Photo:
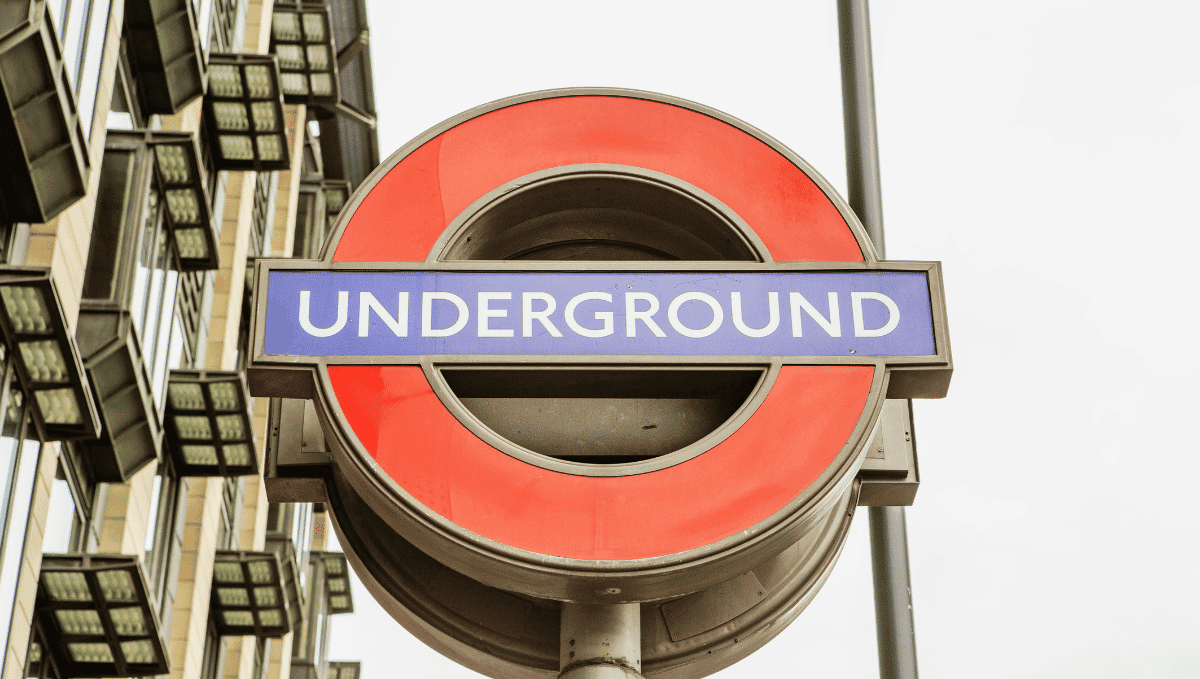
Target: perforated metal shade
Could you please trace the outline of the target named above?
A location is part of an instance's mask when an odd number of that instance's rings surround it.
[[[283,589],[280,564],[277,555],[271,552],[231,551],[219,550],[214,565],[210,611],[218,634],[226,636],[252,635],[262,638],[283,636],[291,630],[288,600]]]
[[[369,42],[370,28],[368,24],[365,0],[328,0],[334,21],[334,38],[338,50],[340,99],[335,117],[320,120],[320,145],[323,152],[324,177],[346,179],[355,187],[380,163],[378,137],[374,121],[375,109],[372,59]]]
[[[361,661],[330,661],[328,665],[327,679],[358,679],[361,672]]]
[[[146,132],[146,142],[153,151],[156,174],[166,207],[167,222],[171,229],[179,256],[180,268],[184,270],[215,270],[220,268],[218,233],[212,213],[206,173],[200,159],[199,149],[195,134],[190,132]]]
[[[30,402],[34,422],[43,440],[87,439],[96,437],[101,426],[96,404],[73,335],[69,332],[65,315],[49,270],[40,268],[0,266],[0,323],[7,345],[0,348],[0,354],[12,354],[21,385]]]
[[[48,554],[43,557],[35,609],[35,616],[47,646],[38,653],[52,656],[61,677],[119,677],[160,675],[169,671],[169,664],[154,606],[147,596],[148,589],[136,556],[117,555]]]
[[[330,10],[322,2],[276,2],[273,7],[271,41],[271,52],[279,58],[282,87],[286,103],[316,105],[336,105],[340,98],[338,78],[338,61],[334,43]]]
[[[334,179],[326,179],[321,182],[324,199],[326,224],[325,229],[326,234],[330,233],[342,209],[349,200],[352,189],[349,181]]]
[[[70,81],[59,48],[47,2],[7,0],[0,16],[0,217],[9,221],[47,222],[85,195],[90,169],[86,140],[73,91],[67,85]]]
[[[288,608],[293,629],[300,629],[301,623],[306,610],[305,594],[300,581],[300,571],[302,567],[295,547],[290,537],[268,533],[265,542],[266,550],[274,553],[279,557],[281,566],[281,578],[284,593],[288,600]]]
[[[300,184],[294,251],[292,256],[296,258],[316,258],[319,254],[326,237],[331,233],[341,210],[349,200],[351,189],[349,182],[335,179],[324,179],[318,176],[307,178]]]
[[[311,558],[318,558],[322,560],[325,573],[326,591],[328,598],[328,614],[352,613],[354,609],[350,583],[349,569],[345,554],[338,552],[312,552]]]
[[[274,55],[232,54],[211,54],[209,61],[209,88],[204,100],[204,113],[214,166],[219,170],[261,171],[290,169],[290,161],[284,121],[283,99],[278,61]]]
[[[212,371],[172,370],[169,378],[166,417],[166,429],[170,451],[177,471],[181,476],[235,476],[256,474],[258,470],[249,405],[249,394],[242,375],[239,371]]]

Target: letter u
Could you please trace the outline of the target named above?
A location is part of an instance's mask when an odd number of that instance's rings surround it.
[[[348,319],[349,291],[338,291],[338,306],[337,319],[333,325],[325,328],[319,328],[313,325],[310,319],[310,306],[311,290],[301,290],[300,295],[299,322],[306,333],[316,337],[329,337],[338,333],[346,326]]]

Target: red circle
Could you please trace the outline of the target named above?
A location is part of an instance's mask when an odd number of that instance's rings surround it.
[[[589,560],[624,560],[659,557],[701,547],[743,531],[775,513],[816,480],[846,444],[865,407],[875,368],[868,366],[786,366],[756,413],[723,443],[687,462],[637,476],[597,477],[563,474],[522,462],[484,443],[449,413],[432,390],[419,366],[332,366],[327,369],[338,400],[354,432],[379,466],[414,498],[449,521],[492,540],[535,553]]]
[[[593,478],[559,473],[519,461],[480,440],[443,407],[418,366],[329,366],[333,395],[362,446],[384,472],[417,501],[450,522],[499,543],[538,554],[589,560],[627,560],[659,557],[695,549],[744,532],[784,508],[824,472],[846,445],[868,402],[875,368],[858,366],[784,366],[764,401],[741,428],[714,448],[684,463],[643,475]],[[331,257],[338,262],[422,261],[457,214],[488,192],[512,180],[548,168],[585,163],[608,163],[634,166],[671,175],[707,191],[737,213],[754,230],[776,261],[863,261],[863,251],[836,205],[808,175],[774,148],[741,129],[704,113],[662,102],[620,96],[571,96],[534,100],[485,112],[447,129],[404,156],[372,187],[351,217]]]
[[[739,128],[701,113],[657,101],[609,96],[575,96],[532,101],[503,108],[470,119],[436,136],[408,155],[379,180],[357,208],[333,253],[333,261],[423,261],[450,222],[473,202],[503,184],[543,169],[586,163],[612,163],[649,169],[682,179],[720,199],[754,229],[776,261],[863,261],[861,248],[838,209],[815,182],[779,152]]]

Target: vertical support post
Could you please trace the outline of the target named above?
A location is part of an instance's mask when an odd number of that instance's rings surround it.
[[[881,679],[918,679],[907,543],[905,507],[870,507],[868,513],[869,518],[873,577],[876,611],[877,637]]]
[[[562,606],[560,629],[560,679],[641,679],[641,635],[640,604],[583,604],[564,602]]]
[[[869,19],[867,0],[838,0],[839,32],[849,203],[864,225],[881,259],[885,254]],[[904,507],[870,507],[869,516],[878,646],[881,679],[916,679],[918,675]]]

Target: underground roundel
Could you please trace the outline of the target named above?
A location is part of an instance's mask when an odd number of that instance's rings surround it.
[[[951,373],[938,264],[879,261],[849,207],[807,163],[759,131],[711,109],[658,95],[614,90],[568,90],[527,95],[477,108],[436,127],[397,152],[368,178],[345,208],[319,260],[259,261],[251,381],[255,394],[315,398],[341,474],[402,536],[469,572],[481,557],[500,568],[582,573],[642,571],[714,562],[782,531],[802,532],[804,518],[848,489],[884,399],[943,396]]]

